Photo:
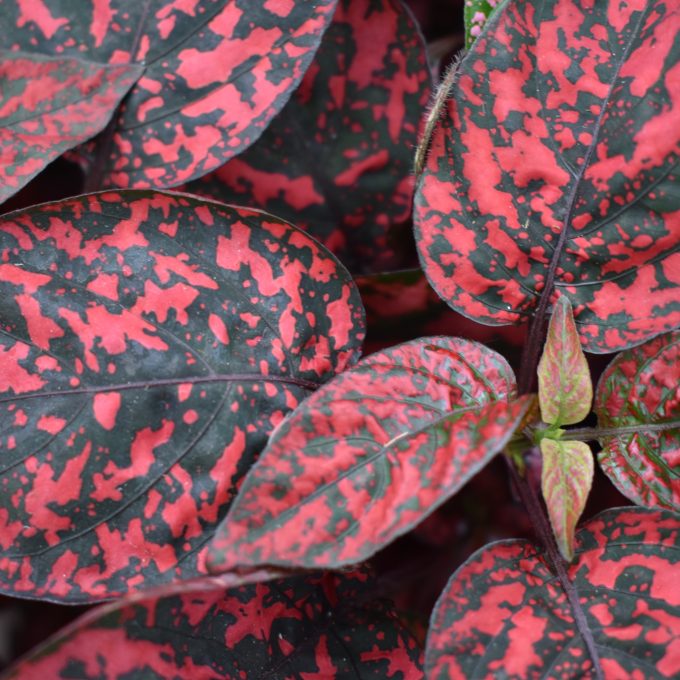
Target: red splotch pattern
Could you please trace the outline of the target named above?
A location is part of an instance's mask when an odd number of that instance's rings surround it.
[[[680,512],[680,330],[658,337],[638,347],[619,354],[606,369],[598,384],[594,407],[601,428],[629,427],[635,431],[601,438],[602,449],[598,456],[599,464],[620,491],[638,505],[667,508]]]
[[[361,572],[338,575],[308,575],[227,590],[210,590],[146,599],[130,605],[123,602],[97,609],[38,649],[8,672],[7,678],[26,680],[63,677],[122,679],[133,677],[173,678],[179,680],[297,678],[312,680],[358,677],[379,680],[422,680],[422,651],[387,603],[373,598],[374,581]]]
[[[515,398],[514,375],[505,360],[498,354],[472,341],[439,337],[419,339],[370,356],[317,391],[276,430],[261,457],[249,473],[230,512],[211,543],[208,558],[209,570],[216,572],[237,566],[266,564],[294,567],[336,567],[362,561],[421,521],[454,494],[504,447],[522,419],[533,397]]]
[[[537,548],[527,541],[506,541],[487,546],[467,561],[451,578],[433,613],[426,649],[426,675],[429,680],[502,677],[515,679],[540,678],[571,680],[594,677],[591,659],[578,632],[565,594]],[[677,678],[680,673],[678,634],[680,627],[680,591],[677,587],[680,548],[680,521],[675,513],[634,508],[619,508],[606,511],[587,523],[577,534],[576,560],[569,570],[597,649],[604,678],[609,679]]]
[[[187,190],[221,200],[260,207],[291,221],[319,239],[353,271],[378,271],[399,266],[410,241],[403,229],[410,223],[413,186],[412,163],[419,125],[430,91],[430,77],[423,43],[412,18],[398,0],[341,0],[310,68],[288,104],[254,146],[213,173],[187,186]]]
[[[352,279],[330,253],[298,229],[264,214],[168,193],[125,191],[89,195],[8,214],[0,224],[0,592],[70,602],[93,601],[204,572],[204,547],[228,508],[242,478],[276,426],[313,389],[357,360],[363,335],[363,309]]]
[[[464,60],[444,120],[435,133],[425,175],[416,196],[416,237],[424,270],[440,295],[455,309],[479,321],[493,325],[523,322],[534,314],[541,296],[558,291],[571,299],[583,345],[591,352],[610,352],[638,343],[680,324],[680,252],[680,195],[677,190],[680,147],[680,6],[667,0],[584,3],[579,0],[554,0],[537,4],[528,0],[511,0],[494,14]]]
[[[137,64],[144,72],[128,96],[115,122],[115,134],[83,153],[89,164],[92,155],[99,153],[107,163],[103,186],[142,188],[174,186],[200,176],[218,167],[253,143],[287,101],[307,69],[332,16],[336,0],[174,0],[162,1],[94,0],[86,3],[75,0],[6,0],[0,9],[3,25],[14,27],[0,35],[0,47],[56,56],[83,57],[104,64]]]
[[[144,70],[141,66],[133,64],[106,65],[90,62],[81,58],[51,57],[39,54],[0,49],[0,202],[4,201],[19,190],[51,162],[66,151],[98,134],[109,122],[121,100]]]

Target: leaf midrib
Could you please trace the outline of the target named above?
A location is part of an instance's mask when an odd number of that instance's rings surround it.
[[[592,137],[578,172],[572,183],[567,199],[565,215],[559,236],[545,276],[545,282],[530,329],[519,377],[519,389],[520,395],[529,392],[533,383],[535,369],[538,358],[548,306],[555,286],[556,274],[570,233],[579,190],[596,148],[599,143],[599,138],[612,95],[618,82],[621,69],[625,63],[635,41],[639,36],[641,28],[650,8],[649,3],[641,13],[626,46],[617,62],[606,96],[602,100],[601,108],[592,131]]]
[[[146,390],[159,387],[184,384],[224,383],[239,382],[267,382],[289,384],[309,390],[316,390],[321,384],[290,376],[268,375],[261,373],[235,374],[216,374],[208,376],[192,376],[153,380],[84,387],[80,388],[46,391],[38,391],[19,394],[9,397],[0,398],[0,404],[37,398],[71,396],[86,394],[92,394],[139,389]]]
[[[266,519],[261,526],[254,528],[250,527],[248,537],[245,542],[252,543],[255,536],[257,541],[262,536],[268,533],[270,524],[274,523],[278,526],[299,512],[301,508],[317,499],[330,489],[336,486],[342,481],[354,475],[367,466],[387,455],[388,451],[395,442],[406,437],[414,437],[430,429],[435,429],[449,419],[454,420],[461,416],[476,412],[480,412],[507,399],[509,395],[505,394],[481,404],[476,404],[463,408],[446,412],[439,417],[416,429],[404,433],[382,444],[374,440],[379,449],[370,454],[357,463],[348,468],[331,480],[320,486],[307,496],[301,499],[296,504],[285,509],[276,516]],[[255,467],[260,466],[264,456],[264,451]],[[283,437],[284,429],[278,437]],[[288,424],[290,430],[290,420]]]

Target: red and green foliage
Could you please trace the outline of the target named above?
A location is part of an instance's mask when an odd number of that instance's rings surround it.
[[[516,398],[513,372],[501,356],[478,343],[448,338],[425,338],[371,355],[318,390],[279,427],[243,485],[233,510],[214,538],[208,558],[209,569],[218,572],[230,567],[268,564],[291,567],[337,567],[362,561],[425,518],[500,452],[516,430],[530,404],[531,397]]]
[[[449,680],[504,677],[606,680],[679,677],[680,393],[680,8],[672,0],[460,0],[445,9],[435,0],[388,0],[0,0],[0,201],[6,201],[0,221],[0,661],[7,679],[132,678]],[[68,605],[95,606],[60,630],[22,640],[18,627]],[[428,112],[432,77],[441,82]],[[620,351],[608,366],[595,355]]]
[[[106,127],[121,101],[142,73],[142,68],[134,64],[111,65],[94,63],[78,58],[27,53],[0,49],[0,201],[5,201],[32,179],[52,161],[65,152],[97,135]]]
[[[187,186],[187,190],[226,202],[242,203],[270,211],[304,228],[330,248],[352,271],[385,270],[404,264],[404,230],[410,216],[412,191],[412,159],[420,119],[431,88],[424,46],[413,21],[399,0],[341,0],[314,60],[293,97],[256,144],[220,169]]]
[[[546,423],[557,427],[582,422],[590,412],[593,396],[592,382],[586,357],[583,353],[574,321],[571,305],[568,298],[561,296],[557,301],[550,322],[546,337],[544,350],[538,366],[538,392],[542,420]]]
[[[0,405],[3,421],[0,511],[2,517],[0,591],[74,602],[102,599],[177,578],[189,578],[204,571],[205,544],[229,506],[239,482],[278,423],[316,387],[357,359],[363,336],[363,312],[356,287],[336,259],[301,231],[261,213],[209,203],[187,196],[131,190],[97,194],[11,213],[0,223],[0,294],[2,375]]]
[[[254,143],[288,99],[304,74],[332,16],[336,0],[317,0],[312,3],[301,0],[168,0],[164,2],[115,0],[3,0],[0,10],[3,26],[15,28],[1,32],[0,48],[13,51],[20,50],[41,55],[86,58],[102,66],[107,64],[139,66],[136,81],[106,134],[87,147],[87,171],[95,174],[102,187],[164,188],[181,184],[211,171]],[[9,70],[3,77],[9,81],[22,77],[22,72]]]
[[[422,677],[421,651],[418,644],[388,605],[373,598],[371,578],[358,572],[336,576],[331,574],[302,576],[224,590],[214,588],[151,598],[128,604],[124,601],[92,611],[20,663],[8,677],[25,680],[52,677],[109,678],[152,677],[194,680],[198,678],[265,678],[294,677],[309,678],[354,677],[357,669],[361,669],[360,677],[375,680]],[[108,650],[105,659],[101,655],[101,649]]]
[[[425,272],[434,288],[456,310],[486,324],[508,324],[526,321],[539,311],[541,298],[556,288],[571,301],[586,351],[609,352],[631,346],[680,323],[677,287],[680,282],[680,197],[677,167],[680,150],[680,10],[673,0],[647,0],[640,2],[553,0],[536,4],[528,0],[512,0],[495,13],[458,68],[457,84],[432,142],[428,164],[415,200],[416,240]]]
[[[514,540],[491,544],[474,555],[453,575],[435,608],[428,640],[426,674],[432,680],[492,677],[525,678],[593,678],[593,663],[577,629],[569,603],[542,550],[530,542]],[[620,508],[601,513],[582,527],[577,538],[576,561],[570,567],[568,575],[579,592],[587,627],[593,634],[605,678],[676,678],[680,672],[680,655],[677,648],[677,634],[680,627],[680,592],[674,575],[680,567],[680,520],[676,514],[649,510]]]
[[[585,507],[592,485],[594,470],[593,455],[587,443],[579,441],[563,441],[545,437],[540,442],[542,469],[541,489],[558,547],[565,559],[572,561],[574,553],[574,533],[576,525]]]
[[[601,427],[622,430],[618,435],[615,431],[599,438],[603,447],[598,457],[602,468],[622,493],[639,505],[668,508],[680,512],[680,332],[676,331],[656,338],[641,346],[619,354],[602,375],[597,389],[594,409]]]
[[[556,540],[561,553],[567,560],[572,561],[575,527],[585,507],[592,485],[594,470],[592,453],[587,443],[580,441],[561,441],[564,431],[560,426],[581,422],[589,414],[592,403],[592,385],[587,360],[582,350],[569,300],[561,295],[555,305],[546,336],[544,350],[538,365],[538,393],[542,421],[549,426],[538,433],[542,462],[542,493]]]

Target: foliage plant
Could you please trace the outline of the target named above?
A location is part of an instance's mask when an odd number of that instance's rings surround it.
[[[672,0],[471,0],[465,3],[466,53],[457,57],[435,86],[417,21],[399,0],[1,0],[0,199],[7,202],[0,226],[0,590],[7,597],[95,606],[6,670],[4,678],[610,678],[680,677],[680,330],[680,8]],[[405,611],[403,592],[386,586],[384,555],[400,561],[399,542],[420,535],[497,458],[506,483],[529,515],[535,535],[494,541],[463,557],[440,595],[428,625]],[[630,504],[589,512],[591,491],[609,485],[599,467]],[[55,158],[62,172],[85,178],[76,193],[43,182]],[[426,332],[444,301],[457,332]],[[520,357],[512,325],[525,332]],[[604,370],[596,355],[616,354]],[[475,507],[493,504],[495,498],[477,497]]]

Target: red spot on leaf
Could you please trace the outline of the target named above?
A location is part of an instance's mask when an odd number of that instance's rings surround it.
[[[53,435],[55,435],[62,431],[67,422],[65,419],[49,415],[42,415],[39,419],[36,425],[37,429],[47,432]]]
[[[96,393],[93,398],[93,410],[95,418],[100,425],[106,430],[113,430],[116,424],[116,419],[121,403],[121,394],[117,392]]]

